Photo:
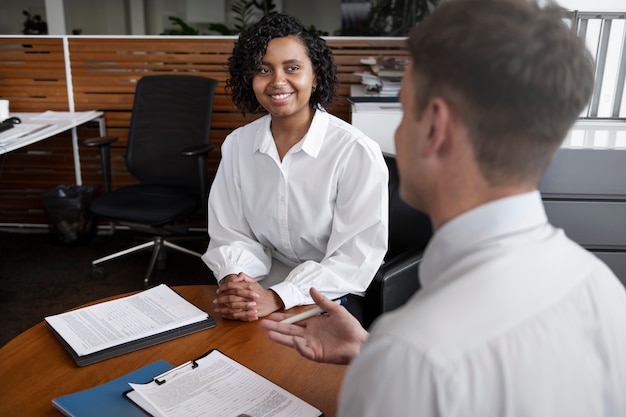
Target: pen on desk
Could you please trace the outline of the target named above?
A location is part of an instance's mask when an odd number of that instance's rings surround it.
[[[293,324],[306,319],[325,312],[325,311],[318,306],[316,306],[303,312],[289,317],[281,321],[280,323]],[[342,305],[346,303],[346,297],[340,297],[342,298],[332,301],[337,304]]]

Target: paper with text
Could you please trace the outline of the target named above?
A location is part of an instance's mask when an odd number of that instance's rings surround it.
[[[54,111],[47,111],[40,114],[31,118],[31,120],[48,121],[55,121],[70,120],[74,118],[81,117],[88,115],[94,114],[95,116],[96,111],[90,110],[91,111],[76,112]]]
[[[133,295],[101,303],[45,318],[46,322],[57,331],[78,355],[82,356],[187,325],[205,320],[209,315],[190,303],[166,285],[163,284]]]
[[[19,140],[28,135],[35,133],[44,131],[55,127],[55,124],[16,124],[13,128],[0,133],[0,144],[7,144],[10,142]]]
[[[242,415],[254,417],[315,417],[323,414],[311,405],[217,350],[213,350],[208,355],[196,360],[198,366],[194,368],[190,363],[162,375],[161,384],[153,382],[146,384],[130,384],[134,391],[128,397],[155,416],[172,417],[234,417]]]

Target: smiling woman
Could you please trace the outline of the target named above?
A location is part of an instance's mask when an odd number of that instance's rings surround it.
[[[225,318],[248,321],[257,319],[279,309],[312,303],[308,289],[315,287],[333,299],[349,294],[347,308],[358,317],[362,317],[362,296],[382,262],[387,246],[387,169],[378,145],[353,126],[326,112],[336,94],[338,82],[331,50],[317,32],[308,30],[295,18],[282,14],[267,15],[238,38],[229,61],[229,78],[225,85],[238,109],[244,113],[268,113],[263,117],[234,131],[224,141],[221,160],[209,198],[209,224],[210,246],[202,258],[222,284],[215,300],[217,311]]]

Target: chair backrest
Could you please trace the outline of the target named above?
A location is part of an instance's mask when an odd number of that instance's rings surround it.
[[[411,207],[402,200],[399,194],[399,180],[396,163],[394,156],[384,156],[389,172],[389,245],[386,259],[388,260],[410,249],[417,251],[422,251],[426,246],[432,235],[432,227],[429,217],[424,213]]]
[[[217,84],[216,80],[201,76],[181,75],[144,76],[138,81],[135,94],[126,154],[126,162],[129,172],[138,179],[141,183],[180,186],[195,194],[199,192],[201,179],[207,176],[206,160],[202,169],[199,165],[196,157],[182,156],[181,151],[192,146],[207,144],[209,140],[214,94]]]
[[[386,155],[384,156],[389,172],[389,227],[388,250],[383,264],[372,281],[365,294],[365,315],[362,323],[367,328],[380,314],[394,309],[402,305],[419,289],[418,268],[422,258],[422,253],[432,235],[432,227],[429,217],[424,213],[411,207],[402,200],[399,194],[399,186],[400,182],[395,157]]]

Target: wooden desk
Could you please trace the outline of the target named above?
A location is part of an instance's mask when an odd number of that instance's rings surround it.
[[[84,367],[77,367],[69,355],[42,322],[21,334],[0,349],[0,416],[60,416],[50,403],[53,398],[104,383],[157,360],[162,359],[174,365],[186,362],[213,348],[219,349],[236,360],[320,409],[329,417],[335,417],[339,389],[346,367],[337,365],[321,364],[304,359],[293,350],[274,343],[267,338],[266,331],[258,326],[258,322],[247,323],[224,320],[213,312],[212,300],[217,286],[199,285],[174,287],[185,298],[210,314],[216,319],[216,327]]]

